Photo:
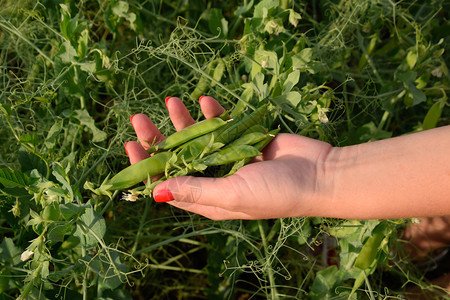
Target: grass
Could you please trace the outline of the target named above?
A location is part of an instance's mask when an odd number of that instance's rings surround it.
[[[157,205],[149,197],[133,203],[120,201],[120,192],[110,198],[96,195],[83,188],[85,180],[97,184],[129,164],[122,144],[137,139],[128,119],[134,113],[146,113],[166,135],[174,132],[163,101],[166,96],[180,96],[195,119],[202,119],[196,100],[200,94],[210,94],[228,109],[242,102],[254,107],[268,95],[277,111],[273,123],[281,124],[282,130],[323,140],[339,146],[361,143],[422,130],[427,126],[449,125],[448,93],[449,7],[445,1],[346,1],[264,2],[136,1],[61,2],[55,1],[4,1],[0,3],[0,191],[0,283],[1,299],[52,297],[142,299],[184,298],[188,299],[331,298],[401,298],[408,285],[434,290],[437,298],[444,292],[425,280],[409,261],[389,254],[397,250],[401,229],[411,220],[355,221],[315,218],[294,218],[254,221],[241,220],[217,222],[164,205]],[[375,266],[362,273],[351,266],[378,224],[383,224],[386,238],[376,257]],[[61,213],[49,219],[43,219],[43,209],[56,201]],[[20,256],[34,239],[34,256],[23,263]],[[338,256],[340,261],[339,268],[332,263]]]

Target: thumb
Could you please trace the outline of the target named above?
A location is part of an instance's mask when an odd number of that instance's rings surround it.
[[[181,176],[169,179],[157,185],[153,192],[153,197],[156,202],[166,202],[174,200],[178,202],[194,203],[204,205],[216,205],[218,194],[222,197],[225,193],[228,180],[224,178],[196,177],[190,176]]]

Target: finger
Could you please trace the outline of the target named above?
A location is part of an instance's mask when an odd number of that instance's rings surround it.
[[[220,178],[185,176],[181,176],[169,179],[157,185],[153,191],[153,195],[156,202],[166,202],[174,200],[178,202],[192,203],[201,205],[219,207],[225,208],[232,211],[234,207],[232,203],[240,202],[236,201],[237,197],[233,197],[233,190],[230,190],[230,186],[228,178]],[[218,195],[222,195],[219,198]]]
[[[124,147],[126,152],[129,157],[130,163],[134,164],[140,161],[149,157],[150,156],[147,152],[143,147],[142,145],[135,141],[130,141],[125,143]],[[151,177],[152,182],[159,179],[162,176],[158,175]],[[144,183],[148,182],[144,179]]]
[[[126,152],[129,157],[131,165],[132,164],[133,164],[149,157],[149,155],[142,145],[135,141],[132,141],[125,143],[124,147]]]
[[[208,96],[201,96],[199,99],[199,103],[204,116],[208,119],[211,118],[217,117],[224,113],[225,109],[212,97]]]
[[[179,98],[175,97],[167,97],[165,100],[166,106],[169,112],[169,115],[176,130],[178,131],[186,127],[195,123],[195,120],[191,116],[189,112],[185,106]]]
[[[194,203],[179,202],[175,200],[167,203],[178,208],[198,214],[210,219],[218,221],[224,220],[241,219],[250,220],[255,218],[245,213],[239,212],[234,212],[218,207],[202,205]]]
[[[136,133],[138,138],[144,149],[148,149],[150,146],[148,145],[153,143],[153,142],[157,143],[163,140],[165,138],[153,122],[144,114],[134,114],[130,119],[132,125]]]
[[[263,150],[262,160],[286,159],[297,158],[307,158],[310,160],[318,159],[323,154],[331,149],[331,145],[321,141],[298,135],[283,133],[279,133]],[[293,149],[298,149],[297,151],[293,151]]]

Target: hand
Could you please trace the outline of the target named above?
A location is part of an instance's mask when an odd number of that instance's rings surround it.
[[[186,176],[182,176],[170,179],[156,186],[154,190],[154,199],[159,202],[167,202],[176,207],[202,215],[215,220],[232,219],[258,219],[299,216],[312,216],[325,211],[320,205],[319,198],[326,198],[329,187],[328,181],[323,177],[328,174],[324,170],[325,159],[331,148],[329,144],[308,138],[292,134],[279,134],[263,151],[263,155],[257,158],[251,163],[238,170],[235,174],[225,178],[210,178]],[[132,164],[149,156],[145,150],[149,145],[144,141],[162,141],[164,137],[152,122],[145,115],[139,114],[132,117],[132,124],[141,143],[133,142],[126,143],[125,147]],[[175,128],[179,130],[195,122],[179,98],[172,97],[166,99],[166,105]],[[206,118],[211,118],[219,115],[225,111],[212,97],[205,96],[200,99],[201,109]]]

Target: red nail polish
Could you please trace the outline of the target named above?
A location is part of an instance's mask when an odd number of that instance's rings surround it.
[[[203,97],[205,97],[203,94],[201,97],[200,95],[199,102],[200,104],[201,102]]]
[[[166,202],[174,200],[174,198],[172,194],[169,190],[161,190],[154,194],[154,200],[157,202]]]
[[[130,123],[132,123],[132,119],[134,118],[135,114],[134,114],[130,116]]]
[[[129,156],[129,155],[128,151],[126,147],[128,142],[127,141],[124,145],[124,146],[127,156]]]
[[[167,108],[167,106],[168,100],[172,97],[170,96],[169,96],[165,98],[165,103]]]

